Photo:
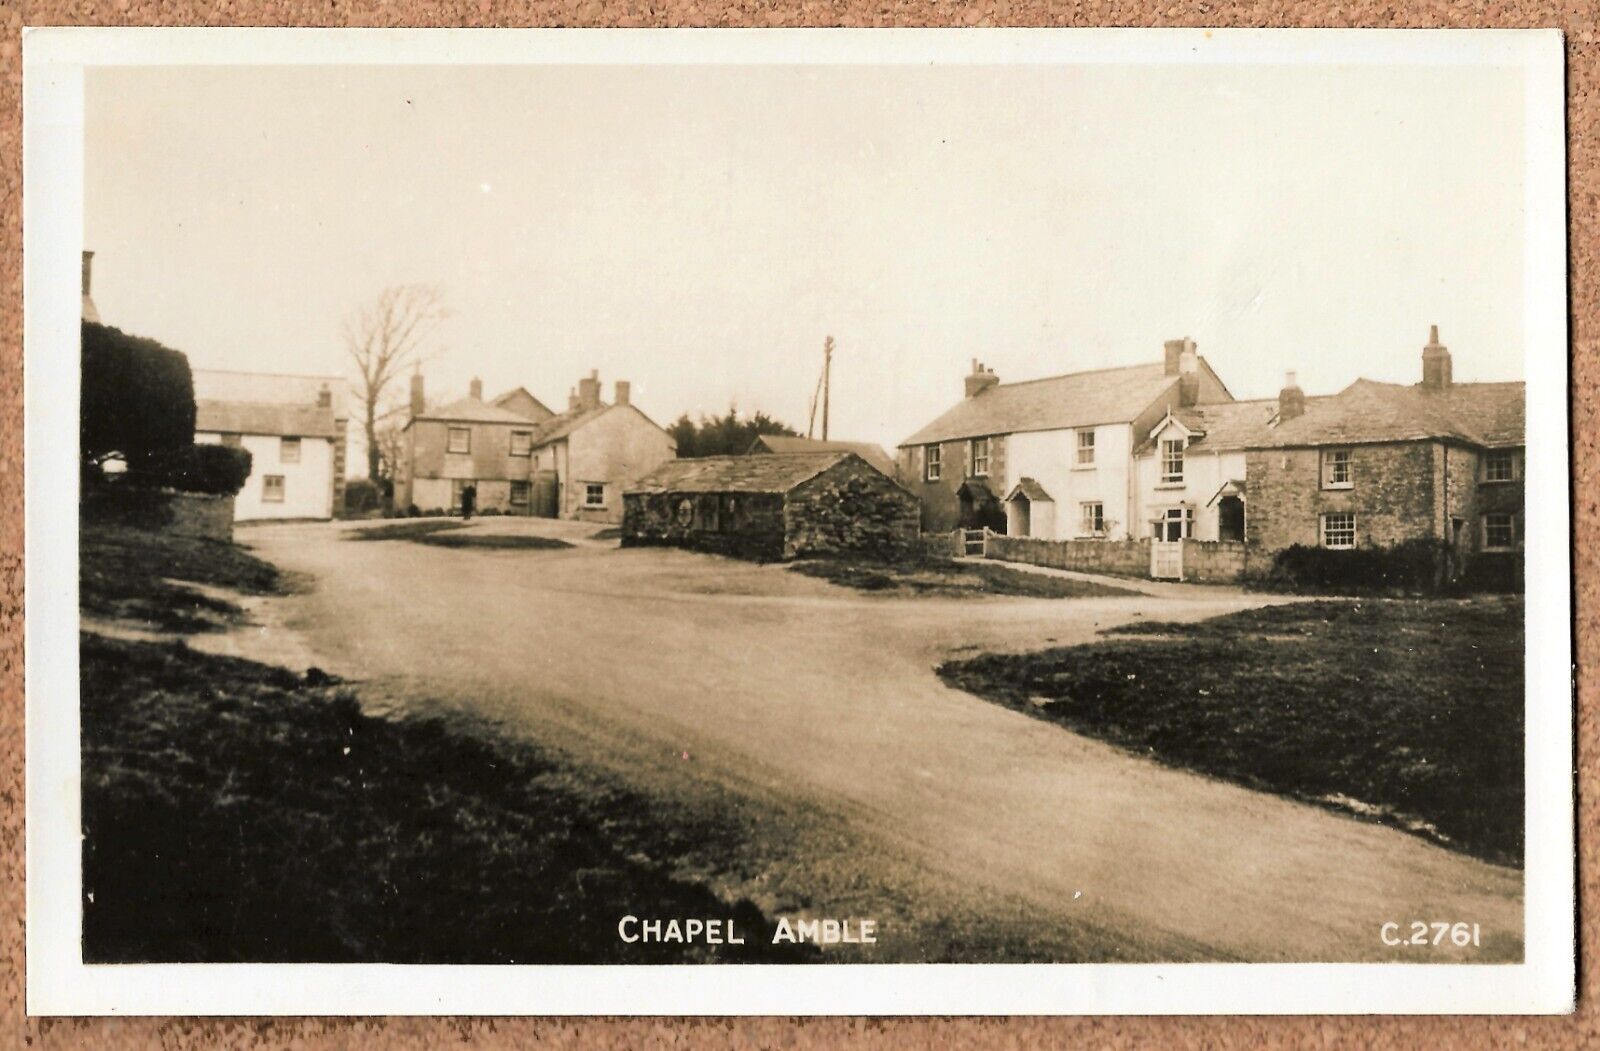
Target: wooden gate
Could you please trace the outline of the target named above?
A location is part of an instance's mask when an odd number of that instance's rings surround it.
[[[982,557],[986,555],[986,537],[988,533],[988,529],[964,529],[963,534],[963,550],[965,555],[969,557],[974,556]]]
[[[1170,541],[1158,539],[1151,539],[1151,576],[1155,579],[1164,579],[1183,580],[1183,543],[1182,539]]]

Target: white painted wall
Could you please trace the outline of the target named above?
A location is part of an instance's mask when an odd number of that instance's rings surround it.
[[[1031,535],[1047,539],[1072,539],[1081,536],[1082,502],[1101,502],[1111,539],[1126,539],[1130,516],[1132,464],[1131,457],[1131,424],[1109,424],[1093,428],[1096,434],[1095,465],[1091,468],[1076,467],[1076,431],[1072,429],[1011,434],[1007,440],[1006,477],[1002,497],[1023,477],[1033,477],[1054,499],[1053,515],[1034,512]]]
[[[1246,463],[1244,451],[1205,452],[1200,449],[1186,449],[1183,482],[1174,486],[1160,482],[1159,442],[1165,437],[1177,437],[1183,432],[1170,423],[1152,435],[1152,450],[1135,458],[1137,504],[1134,536],[1149,536],[1151,531],[1149,522],[1167,507],[1187,503],[1194,508],[1193,539],[1215,542],[1218,538],[1218,508],[1207,505],[1223,484],[1231,479],[1244,480]]]
[[[239,444],[252,454],[252,472],[235,500],[235,521],[266,519],[327,519],[332,517],[333,441],[323,438],[302,438],[299,463],[284,463],[280,457],[281,439],[277,436],[243,435]],[[264,477],[270,475],[284,476],[284,500],[280,503],[263,501]],[[196,432],[196,444],[220,444],[222,435],[213,432]]]

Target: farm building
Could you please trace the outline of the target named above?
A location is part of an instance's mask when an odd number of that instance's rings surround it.
[[[839,554],[894,558],[910,552],[918,542],[919,512],[918,500],[887,475],[851,451],[712,457],[670,461],[640,479],[624,495],[623,546],[672,545],[749,558],[773,560]]]

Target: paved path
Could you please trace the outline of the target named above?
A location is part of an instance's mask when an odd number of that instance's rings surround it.
[[[1421,958],[1385,949],[1378,937],[1382,923],[1442,920],[1480,923],[1484,945],[1470,959],[1503,959],[1521,954],[1521,873],[1443,850],[1398,831],[1161,766],[943,686],[932,669],[953,654],[1089,641],[1100,629],[1134,619],[1193,620],[1265,603],[1267,598],[1205,589],[1082,600],[891,598],[859,594],[773,566],[756,566],[671,550],[620,550],[593,543],[555,552],[445,549],[401,541],[350,543],[335,526],[291,526],[240,531],[267,558],[320,579],[315,592],[290,599],[278,619],[300,633],[336,672],[371,679],[402,704],[464,707],[616,770],[663,798],[716,798],[764,830],[719,876],[728,893],[748,894],[767,907],[878,918],[885,935],[871,959],[963,958],[1348,960]],[[486,530],[545,528],[549,525],[489,520]]]

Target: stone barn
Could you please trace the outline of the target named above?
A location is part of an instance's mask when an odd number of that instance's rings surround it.
[[[669,462],[643,477],[624,494],[623,546],[668,545],[761,560],[837,555],[854,555],[890,559],[912,553],[918,542],[920,509],[917,499],[890,477],[850,451],[696,458]]]

